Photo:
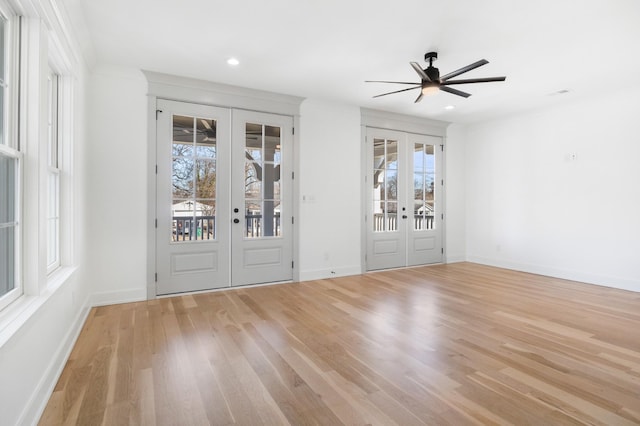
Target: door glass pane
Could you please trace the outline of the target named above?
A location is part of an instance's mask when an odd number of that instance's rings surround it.
[[[264,193],[263,195],[265,199],[274,199],[276,184],[279,184],[280,178],[279,174],[280,168],[274,167],[273,163],[265,163],[264,168],[264,181],[263,189]]]
[[[175,242],[196,241],[215,239],[215,214],[217,179],[216,161],[217,157],[217,123],[215,119],[177,115],[173,115],[172,173],[172,227],[171,240]]]
[[[174,199],[188,198],[193,196],[194,172],[195,167],[193,157],[177,157],[173,159],[172,170],[172,175],[173,195]]]
[[[387,170],[386,175],[386,199],[393,201],[397,200],[397,195],[398,191],[397,184],[398,173],[397,170]]]
[[[262,236],[280,236],[280,202],[275,200],[264,200],[264,218],[263,225],[264,227]]]
[[[385,187],[384,183],[385,179],[385,170],[374,170],[373,185],[373,200],[385,200]]]
[[[196,143],[199,147],[201,151],[198,155],[203,157],[214,158],[215,154],[216,138],[217,138],[216,131],[216,120],[201,118],[196,118]]]
[[[387,206],[386,215],[386,222],[385,226],[387,231],[395,231],[398,229],[397,216],[398,211],[396,202],[389,202],[385,205]]]
[[[398,141],[387,139],[374,139],[373,147],[374,151],[373,188],[372,199],[374,200],[373,217],[373,226],[374,232],[397,231],[397,209],[399,177],[398,164]]]
[[[435,178],[433,174],[427,174],[425,177],[425,199],[433,201],[434,199],[434,178]]]
[[[254,201],[245,201],[245,234],[247,238],[257,238],[261,236],[262,220],[262,214],[261,203]]]
[[[434,149],[435,149],[434,145],[425,145],[425,170],[428,172],[435,172],[435,160]]]
[[[271,126],[265,126],[265,138],[264,161],[267,162],[272,162],[276,167],[281,161],[281,147],[280,128]]]
[[[189,142],[185,142],[174,140],[172,148],[172,155],[175,157],[193,157],[193,144]]]
[[[262,165],[262,155],[263,141],[262,126],[259,124],[246,123],[246,144],[245,153],[247,160],[256,162],[258,165]]]
[[[195,233],[194,238],[201,240],[210,240],[215,239],[216,232],[215,213],[215,200],[209,199],[210,200],[203,199],[199,199],[196,204],[195,217]]]
[[[216,189],[216,165],[215,161],[209,160],[201,160],[199,158],[196,162],[196,183],[195,181],[196,189],[196,198],[200,198],[215,199]]]
[[[417,199],[424,199],[424,177],[423,173],[414,173],[414,198]]]
[[[186,241],[190,239],[191,235],[191,222],[193,218],[195,209],[195,203],[191,200],[180,200],[174,198],[172,206],[172,241]]]
[[[418,172],[423,170],[424,168],[424,145],[422,144],[416,143],[414,146],[413,161],[414,167],[414,171]]]
[[[391,140],[387,140],[386,147],[386,168],[395,170],[397,169],[398,155],[398,142]]]
[[[281,180],[281,160],[282,156],[281,135],[281,128],[277,127],[253,123],[245,123],[245,130],[245,232],[245,238],[276,237],[281,236],[280,218]]]
[[[262,192],[262,167],[258,163],[246,161],[245,166],[245,198],[250,199],[260,199]]]
[[[435,189],[435,156],[434,154],[435,146],[431,145],[416,143],[414,146],[413,160],[414,176],[414,198],[415,202],[414,219],[414,230],[422,230],[433,229],[433,212]]]

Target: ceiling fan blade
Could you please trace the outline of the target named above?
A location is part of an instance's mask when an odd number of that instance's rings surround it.
[[[410,62],[410,64],[422,79],[430,82],[432,81],[429,77],[420,66],[418,63],[414,62]]]
[[[484,59],[483,59],[474,63],[447,74],[439,79],[443,82],[449,79],[479,67],[484,65],[488,63],[488,61]]]
[[[445,81],[440,84],[442,85],[449,85],[464,84],[473,83],[492,82],[496,82],[505,81],[507,76],[503,76],[501,77],[478,78],[474,79],[465,79],[449,81]]]
[[[445,86],[440,86],[440,90],[453,94],[466,98],[467,98],[472,95],[471,94],[455,89],[450,88]]]
[[[388,95],[402,92],[415,89],[417,88],[421,88],[421,85],[417,85],[417,86],[409,88],[391,92],[386,93],[374,96],[372,97],[375,98]]]
[[[419,95],[414,102],[415,103],[417,103],[421,101],[423,97],[423,93],[421,91]]]
[[[388,83],[399,84],[403,84],[416,85],[421,83],[413,82],[406,82],[388,81],[374,81],[368,80],[364,82],[367,83]]]
[[[201,119],[201,123],[204,125],[207,130],[212,130],[212,128],[208,121],[204,119]]]

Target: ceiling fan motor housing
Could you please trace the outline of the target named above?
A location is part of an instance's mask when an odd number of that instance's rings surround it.
[[[425,71],[425,72],[432,82],[436,82],[439,80],[440,76],[438,68],[432,67],[434,66],[429,66]]]
[[[425,62],[429,62],[429,66],[424,70],[425,72],[432,82],[437,82],[440,76],[438,68],[433,67],[433,61],[437,60],[437,52],[426,52],[424,58]]]

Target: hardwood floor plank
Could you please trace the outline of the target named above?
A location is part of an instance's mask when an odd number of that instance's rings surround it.
[[[92,309],[40,421],[41,425],[403,425],[623,425],[640,424],[640,294],[474,264],[460,263],[385,271],[350,277],[194,294]]]

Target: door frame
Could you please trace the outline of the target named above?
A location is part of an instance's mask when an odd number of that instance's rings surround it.
[[[421,117],[376,110],[361,107],[361,169],[362,173],[361,186],[361,210],[362,214],[361,227],[361,270],[366,273],[367,269],[366,255],[367,251],[367,233],[369,223],[364,220],[369,210],[365,194],[369,187],[367,180],[368,161],[367,142],[367,128],[373,128],[441,137],[443,146],[441,170],[444,181],[441,198],[443,218],[442,223],[442,234],[443,262],[446,262],[447,249],[446,238],[446,155],[447,150],[446,137],[446,130],[450,123]]]
[[[300,114],[300,105],[304,98],[252,89],[142,70],[148,84],[147,105],[147,210],[146,220],[147,244],[146,292],[147,300],[152,300],[156,298],[156,198],[156,120],[157,100],[162,99],[227,108],[235,108],[291,116],[293,120],[294,131],[292,143],[293,157],[293,169],[295,176],[299,176],[299,133],[294,130],[299,128]],[[293,256],[294,262],[293,281],[299,280],[299,234],[298,225],[299,221],[295,221],[293,231]],[[293,179],[293,215],[298,217],[299,179]]]

